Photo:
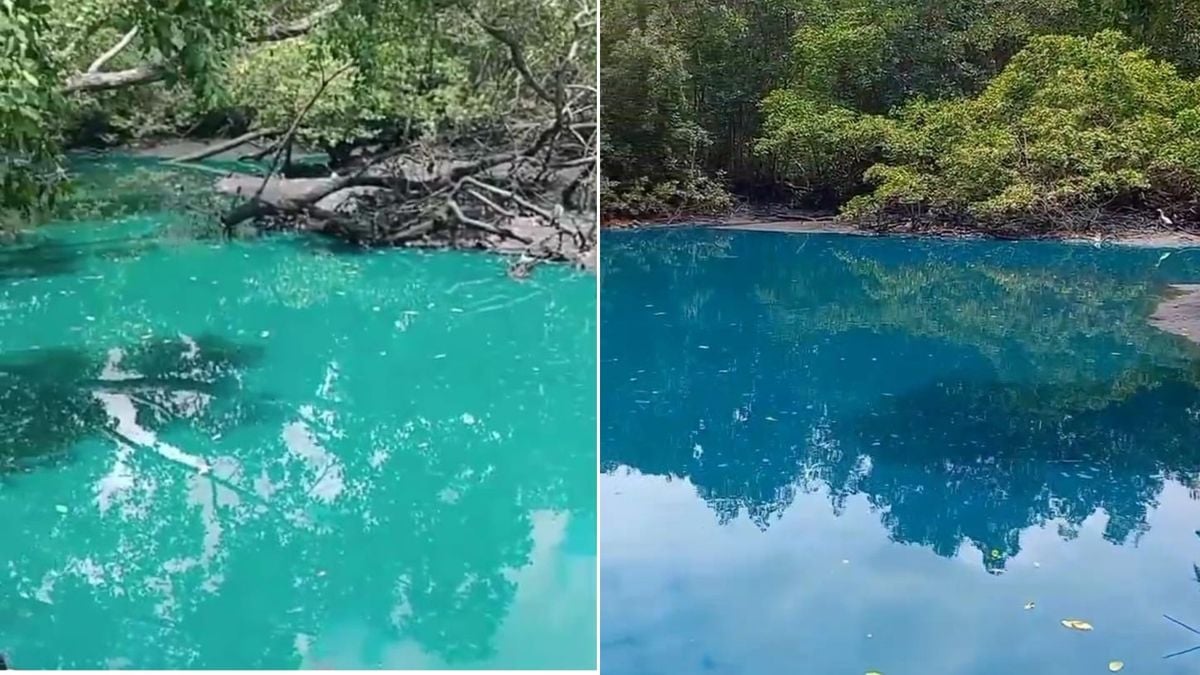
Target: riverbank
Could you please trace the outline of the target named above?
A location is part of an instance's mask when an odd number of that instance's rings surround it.
[[[595,216],[585,210],[561,207],[573,194],[588,192],[584,165],[553,169],[545,176],[530,177],[519,161],[494,161],[474,175],[466,174],[456,182],[441,179],[457,175],[480,159],[455,157],[451,148],[430,148],[445,151],[446,159],[436,163],[437,175],[421,176],[430,170],[403,156],[341,176],[291,177],[277,174],[264,182],[264,164],[241,161],[251,149],[244,145],[229,147],[228,139],[161,139],[88,156],[127,156],[162,163],[166,168],[214,173],[213,194],[234,199],[218,217],[226,231],[233,233],[244,223],[252,223],[255,231],[299,231],[323,235],[365,247],[481,251],[499,254],[510,260],[509,271],[514,278],[526,277],[535,265],[545,262],[567,263],[583,271],[595,271],[597,263]],[[306,151],[296,157],[323,163],[325,155]],[[397,188],[397,184],[431,188],[414,195]]]
[[[1096,245],[1097,243],[1151,248],[1171,248],[1200,247],[1200,231],[1156,227],[1148,216],[1142,219],[1143,226],[1135,227],[1123,225],[1109,229],[1096,228],[1086,232],[1074,228],[1048,229],[1024,233],[1017,230],[978,230],[962,227],[924,226],[920,228],[891,227],[881,228],[839,218],[829,213],[764,207],[721,215],[679,215],[654,219],[638,220],[604,219],[601,224],[604,229],[650,228],[701,226],[725,230],[777,232],[800,234],[839,234],[857,236],[902,236],[953,239],[1047,240]]]

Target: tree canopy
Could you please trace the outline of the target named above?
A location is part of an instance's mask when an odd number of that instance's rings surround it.
[[[712,178],[734,192],[815,206],[836,206],[857,217],[893,213],[973,220],[996,214],[1036,217],[1054,209],[1122,204],[1168,207],[1193,191],[1198,159],[1190,140],[1200,62],[1200,5],[1184,1],[1104,0],[755,0],[685,3],[674,0],[622,0],[606,4],[602,30],[603,50],[605,208],[610,214],[631,215],[677,208],[700,210],[713,203],[713,194],[655,189],[654,185],[700,185]]]
[[[595,6],[580,0],[168,0],[5,0],[0,6],[0,210],[17,211],[26,218],[52,204],[64,185],[63,152],[70,148],[189,136],[229,138],[229,142],[179,159],[188,162],[251,143],[259,147],[244,156],[267,164],[267,178],[253,188],[246,177],[218,187],[252,203],[225,217],[226,225],[267,215],[320,218],[322,227],[372,240],[407,241],[442,229],[442,220],[490,236],[530,245],[538,238],[495,223],[528,215],[560,226],[552,202],[562,196],[568,209],[587,208],[585,183],[595,159],[595,60]],[[315,206],[323,197],[350,189],[413,206],[403,213],[406,233],[382,232]],[[317,150],[346,176],[328,180],[317,190],[286,183],[294,148]],[[523,169],[537,157],[544,166],[534,176],[479,177],[469,204],[455,199],[463,179],[500,168]],[[450,202],[426,199],[451,186]],[[563,182],[547,197],[548,176]],[[409,217],[425,224],[408,229]]]

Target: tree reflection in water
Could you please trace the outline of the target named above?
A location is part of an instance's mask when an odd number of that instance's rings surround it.
[[[643,473],[688,479],[724,523],[744,514],[763,529],[790,507],[798,491],[826,493],[836,513],[852,495],[865,495],[894,541],[924,545],[944,556],[954,556],[965,541],[981,549],[988,571],[998,571],[1019,552],[1021,531],[1053,521],[1067,539],[1098,509],[1110,516],[1103,537],[1117,544],[1135,542],[1166,480],[1200,487],[1200,364],[1195,347],[1145,323],[1160,289],[1169,281],[1200,277],[1200,257],[1173,255],[1174,266],[1154,267],[1159,252],[1043,244],[971,243],[678,230],[609,235],[602,270],[602,463],[607,472],[629,467]]]

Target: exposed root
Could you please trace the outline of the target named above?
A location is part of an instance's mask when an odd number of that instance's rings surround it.
[[[299,112],[284,136],[259,156],[274,153],[274,162],[266,177],[230,175],[218,182],[217,190],[243,199],[221,218],[227,229],[252,218],[268,227],[313,230],[365,245],[481,249],[517,256],[509,271],[516,279],[528,274],[539,261],[565,261],[588,267],[594,266],[596,242],[595,189],[598,142],[596,118],[597,100],[593,69],[578,63],[579,41],[593,35],[595,12],[584,4],[574,20],[575,40],[557,60],[552,71],[540,77],[531,70],[522,46],[509,32],[475,17],[484,31],[507,46],[515,73],[536,93],[534,110],[540,115],[523,123],[502,123],[476,130],[467,140],[442,138],[413,143],[406,139],[391,147],[379,147],[328,178],[292,179],[275,176],[275,170],[308,109],[323,89]]]

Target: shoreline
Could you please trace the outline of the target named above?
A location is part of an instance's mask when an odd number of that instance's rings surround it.
[[[1148,320],[1151,325],[1165,332],[1180,336],[1195,344],[1200,345],[1200,284],[1170,284],[1163,297]]]
[[[1025,236],[997,236],[986,233],[955,230],[900,231],[896,230],[880,231],[864,229],[831,217],[767,218],[740,214],[720,217],[702,216],[687,220],[679,219],[614,224],[602,222],[602,229],[613,230],[694,227],[717,230],[816,235],[842,235],[866,237],[907,237],[953,241],[985,240],[1008,241],[1053,241],[1063,243],[1095,246],[1099,244],[1142,248],[1179,249],[1200,247],[1200,233],[1147,229],[1140,231],[1130,229],[1101,235],[1099,239],[1080,236],[1076,233],[1042,233]],[[1151,326],[1200,346],[1200,283],[1179,283],[1168,285],[1147,321]]]
[[[359,207],[359,200],[368,188],[349,187],[328,194],[312,206],[341,218],[318,222],[305,213],[283,214],[264,212],[252,228],[256,233],[292,232],[329,238],[346,244],[375,249],[407,249],[431,251],[455,251],[496,255],[505,261],[513,278],[525,278],[538,264],[565,265],[581,273],[595,275],[598,269],[598,254],[595,238],[594,214],[565,214],[557,225],[551,226],[534,217],[512,217],[507,225],[508,231],[533,244],[519,244],[511,238],[488,232],[436,232],[421,238],[399,242],[363,238],[364,232],[345,226]],[[215,148],[223,143],[223,139],[197,139],[174,138],[148,140],[142,143],[122,145],[107,149],[75,150],[90,156],[121,156],[142,160],[156,160],[167,168],[207,172],[217,176],[212,185],[212,193],[234,197],[252,194],[256,187],[264,184],[262,175],[246,173],[241,169],[214,167],[211,162],[235,162],[246,152],[242,146],[228,149],[196,162],[178,162],[178,158]],[[265,184],[269,191],[279,192],[281,202],[329,182],[330,178],[287,178],[278,175]],[[586,240],[590,228],[592,241]]]
[[[907,237],[952,240],[1053,241],[1062,243],[1096,245],[1098,238],[1081,236],[1075,232],[1020,234],[1002,236],[988,233],[954,229],[902,230],[878,230],[866,229],[830,216],[809,216],[796,212],[779,218],[763,217],[750,214],[738,214],[723,216],[695,216],[614,223],[602,220],[602,230],[658,229],[665,228],[696,227],[720,230],[801,234],[832,234],[867,237]],[[1104,244],[1146,248],[1177,248],[1200,247],[1200,233],[1149,228],[1144,230],[1126,230],[1100,234],[1099,241]]]

